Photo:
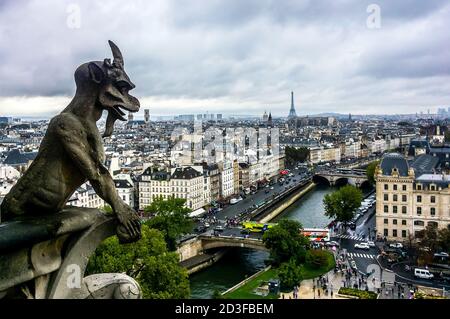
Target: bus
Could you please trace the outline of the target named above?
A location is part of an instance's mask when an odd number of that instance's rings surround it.
[[[330,241],[330,233],[329,229],[325,228],[305,228],[301,230],[302,234],[310,239],[310,241],[317,242],[326,242]]]
[[[242,225],[243,229],[252,232],[264,232],[269,229],[273,227],[276,224],[272,223],[260,223],[252,221],[246,221],[248,222],[243,222]]]

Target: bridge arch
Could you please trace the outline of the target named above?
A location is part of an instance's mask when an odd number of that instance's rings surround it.
[[[335,186],[343,186],[348,184],[355,185],[354,181],[351,178],[344,177],[340,177],[336,179],[334,183]],[[353,183],[351,182],[353,181]]]
[[[241,248],[248,248],[257,250],[268,251],[268,250],[263,243],[262,240],[248,238],[236,237],[215,236],[209,237],[201,237],[202,243],[202,248],[204,251],[213,249],[222,248],[230,248],[234,247]]]
[[[372,184],[368,181],[370,180],[365,180],[361,182],[360,187],[361,188],[372,188]]]
[[[314,175],[313,178],[313,182],[316,184],[322,184],[326,185],[331,186],[331,183],[329,179],[323,176],[319,175]]]

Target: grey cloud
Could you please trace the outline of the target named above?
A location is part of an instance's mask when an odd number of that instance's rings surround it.
[[[111,55],[107,43],[108,38],[114,40],[123,51],[127,71],[137,86],[134,95],[168,100],[198,101],[212,99],[220,100],[217,105],[229,111],[241,111],[239,103],[247,103],[248,109],[271,108],[274,114],[283,115],[288,111],[290,90],[296,91],[300,113],[341,110],[357,110],[360,105],[371,105],[376,109],[390,111],[393,101],[406,109],[421,98],[402,98],[411,89],[398,84],[419,81],[423,90],[413,89],[432,105],[446,102],[450,92],[447,87],[438,89],[434,78],[439,77],[448,81],[450,77],[449,1],[360,1],[356,0],[328,1],[299,0],[273,1],[269,0],[191,1],[139,1],[56,1],[52,0],[14,1],[0,1],[0,96],[72,96],[74,89],[73,72],[79,64],[92,60],[102,60]],[[367,7],[372,2],[381,6],[382,29],[371,30],[366,27]],[[66,26],[67,4],[79,4],[81,9],[81,29],[71,29]],[[195,111],[186,104],[185,111]],[[380,98],[380,90],[386,93]]]

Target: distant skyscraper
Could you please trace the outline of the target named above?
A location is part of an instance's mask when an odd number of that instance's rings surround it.
[[[272,127],[273,123],[272,122],[272,116],[270,111],[269,114],[267,124],[269,127]]]
[[[129,122],[133,121],[134,117],[132,112],[129,112],[128,115],[128,122]]]
[[[217,118],[215,119],[219,120],[222,120],[222,114],[217,114]]]
[[[267,122],[268,118],[267,112],[265,111],[263,115],[262,120],[265,122]]]
[[[202,120],[202,114],[197,114],[197,120],[200,121]]]
[[[296,111],[294,105],[294,94],[295,93],[291,92],[291,107],[289,112],[288,119],[296,118],[297,116]]]
[[[149,109],[144,109],[144,119],[147,124],[150,120],[150,118]]]

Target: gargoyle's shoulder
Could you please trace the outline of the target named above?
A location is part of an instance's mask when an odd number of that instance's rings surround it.
[[[60,114],[56,116],[50,121],[49,126],[49,130],[55,131],[59,133],[63,133],[67,132],[68,133],[76,131],[79,131],[83,129],[83,125],[82,124],[77,117],[70,113],[60,113]]]

